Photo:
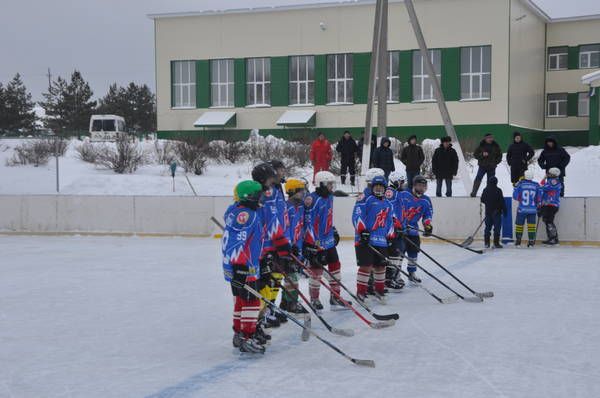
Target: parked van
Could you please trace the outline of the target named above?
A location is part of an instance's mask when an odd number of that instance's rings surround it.
[[[126,127],[125,120],[123,117],[115,115],[91,115],[89,130],[92,141],[114,141],[118,133],[126,133]]]

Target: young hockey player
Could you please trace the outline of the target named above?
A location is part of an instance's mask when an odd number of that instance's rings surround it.
[[[264,353],[266,340],[257,329],[257,320],[260,308],[260,300],[242,287],[233,285],[233,281],[247,285],[256,290],[258,289],[258,280],[260,276],[260,267],[259,260],[262,250],[264,229],[262,217],[259,211],[259,201],[262,194],[262,187],[258,182],[248,180],[238,184],[236,188],[238,203],[228,209],[225,215],[225,228],[222,240],[223,265],[225,280],[232,283],[232,291],[234,298],[233,327],[234,332],[233,345],[242,352],[255,353]]]
[[[355,230],[360,239],[355,245],[357,262],[359,269],[357,275],[357,297],[364,302],[366,298],[370,273],[374,271],[374,292],[379,301],[384,301],[385,291],[385,277],[389,242],[394,238],[394,221],[393,216],[394,210],[392,205],[386,198],[387,182],[384,176],[377,176],[372,179],[371,184],[372,195],[367,198],[363,204],[357,203],[353,212],[356,216]],[[375,253],[375,249],[379,254]]]
[[[403,221],[406,227],[405,232],[404,245],[406,256],[408,260],[408,267],[409,281],[416,283],[422,282],[416,275],[416,262],[420,246],[419,225],[419,221],[423,223],[424,236],[430,236],[433,231],[432,221],[433,209],[431,201],[425,193],[427,190],[427,180],[422,176],[418,175],[413,180],[413,184],[412,191],[402,191],[401,195],[404,214]]]
[[[520,248],[524,227],[524,223],[527,222],[528,238],[528,247],[532,247],[535,245],[536,229],[536,215],[540,197],[540,187],[538,183],[533,181],[534,175],[533,170],[527,170],[524,174],[524,178],[518,182],[513,192],[513,199],[519,202],[515,223],[515,236],[516,234],[515,246]]]
[[[289,178],[285,184],[285,190],[288,196],[287,207],[287,212],[289,219],[290,226],[287,230],[287,236],[291,246],[291,253],[302,261],[302,253],[305,230],[304,220],[305,216],[304,200],[306,193],[306,182],[295,178]],[[280,308],[292,313],[306,313],[304,307],[298,303],[298,274],[295,267],[291,265],[284,284],[284,289],[280,305]]]
[[[304,254],[310,263],[310,271],[309,290],[311,303],[315,309],[322,310],[323,306],[319,299],[320,283],[324,266],[328,266],[329,273],[336,279],[330,281],[330,285],[333,291],[339,295],[340,287],[336,280],[340,281],[341,275],[339,258],[336,248],[339,237],[333,223],[333,193],[335,177],[330,171],[319,171],[315,177],[316,191],[305,197],[306,217],[306,231],[304,243]],[[345,309],[342,303],[332,294],[330,298],[330,308],[334,310]]]
[[[386,197],[391,203],[394,209],[394,215],[395,236],[392,241],[392,245],[389,250],[390,258],[390,263],[386,268],[386,280],[385,284],[390,292],[398,292],[403,288],[405,284],[400,272],[402,261],[402,256],[405,250],[404,247],[403,207],[402,200],[400,193],[403,191],[406,180],[406,174],[402,171],[393,171],[389,177],[389,187],[386,193]]]
[[[497,178],[494,176],[489,179],[482,193],[481,202],[485,204],[485,217],[484,244],[486,248],[490,248],[490,242],[492,227],[493,227],[494,236],[493,240],[494,248],[504,248],[500,243],[501,225],[502,214],[506,214],[506,207],[502,190],[497,186],[498,182]]]
[[[549,169],[544,180],[541,181],[541,205],[539,212],[546,226],[547,236],[547,240],[543,241],[543,244],[550,245],[557,245],[559,242],[557,229],[554,223],[554,218],[560,207],[560,195],[562,191],[562,184],[559,178],[561,173],[559,168],[554,167]]]

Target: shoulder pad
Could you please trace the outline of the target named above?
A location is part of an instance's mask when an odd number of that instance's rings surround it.
[[[236,217],[236,222],[241,226],[245,225],[249,220],[251,216],[248,210],[243,210],[239,212]]]

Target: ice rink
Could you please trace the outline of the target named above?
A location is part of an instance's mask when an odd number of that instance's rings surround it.
[[[263,358],[241,360],[231,347],[231,295],[222,277],[218,239],[0,236],[0,396],[17,398],[100,397],[351,397],[600,397],[600,249],[574,247],[496,250],[479,256],[449,245],[425,244],[425,249],[478,291],[494,290],[496,296],[481,303],[438,304],[422,290],[412,287],[390,297],[388,306],[375,306],[377,313],[398,312],[401,318],[393,328],[372,331],[350,312],[323,313],[333,326],[354,329],[355,337],[339,337],[328,333],[314,316],[312,323],[316,331],[354,357],[376,360],[376,369],[356,367],[312,337],[309,342],[300,342],[300,328],[289,323],[273,331],[273,341]],[[340,245],[344,281],[354,289],[356,268],[350,241]],[[425,258],[420,263],[450,284],[451,280]],[[449,293],[425,276],[424,284],[444,298]]]

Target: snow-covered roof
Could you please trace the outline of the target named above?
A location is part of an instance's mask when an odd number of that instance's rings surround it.
[[[200,116],[194,123],[194,127],[216,127],[235,126],[235,111],[207,111]]]
[[[282,126],[308,126],[306,125],[314,126],[316,122],[316,110],[288,110],[283,113],[281,117],[277,120],[276,124]]]
[[[581,77],[581,83],[583,84],[587,84],[596,87],[600,86],[600,70],[593,72],[585,75]]]

